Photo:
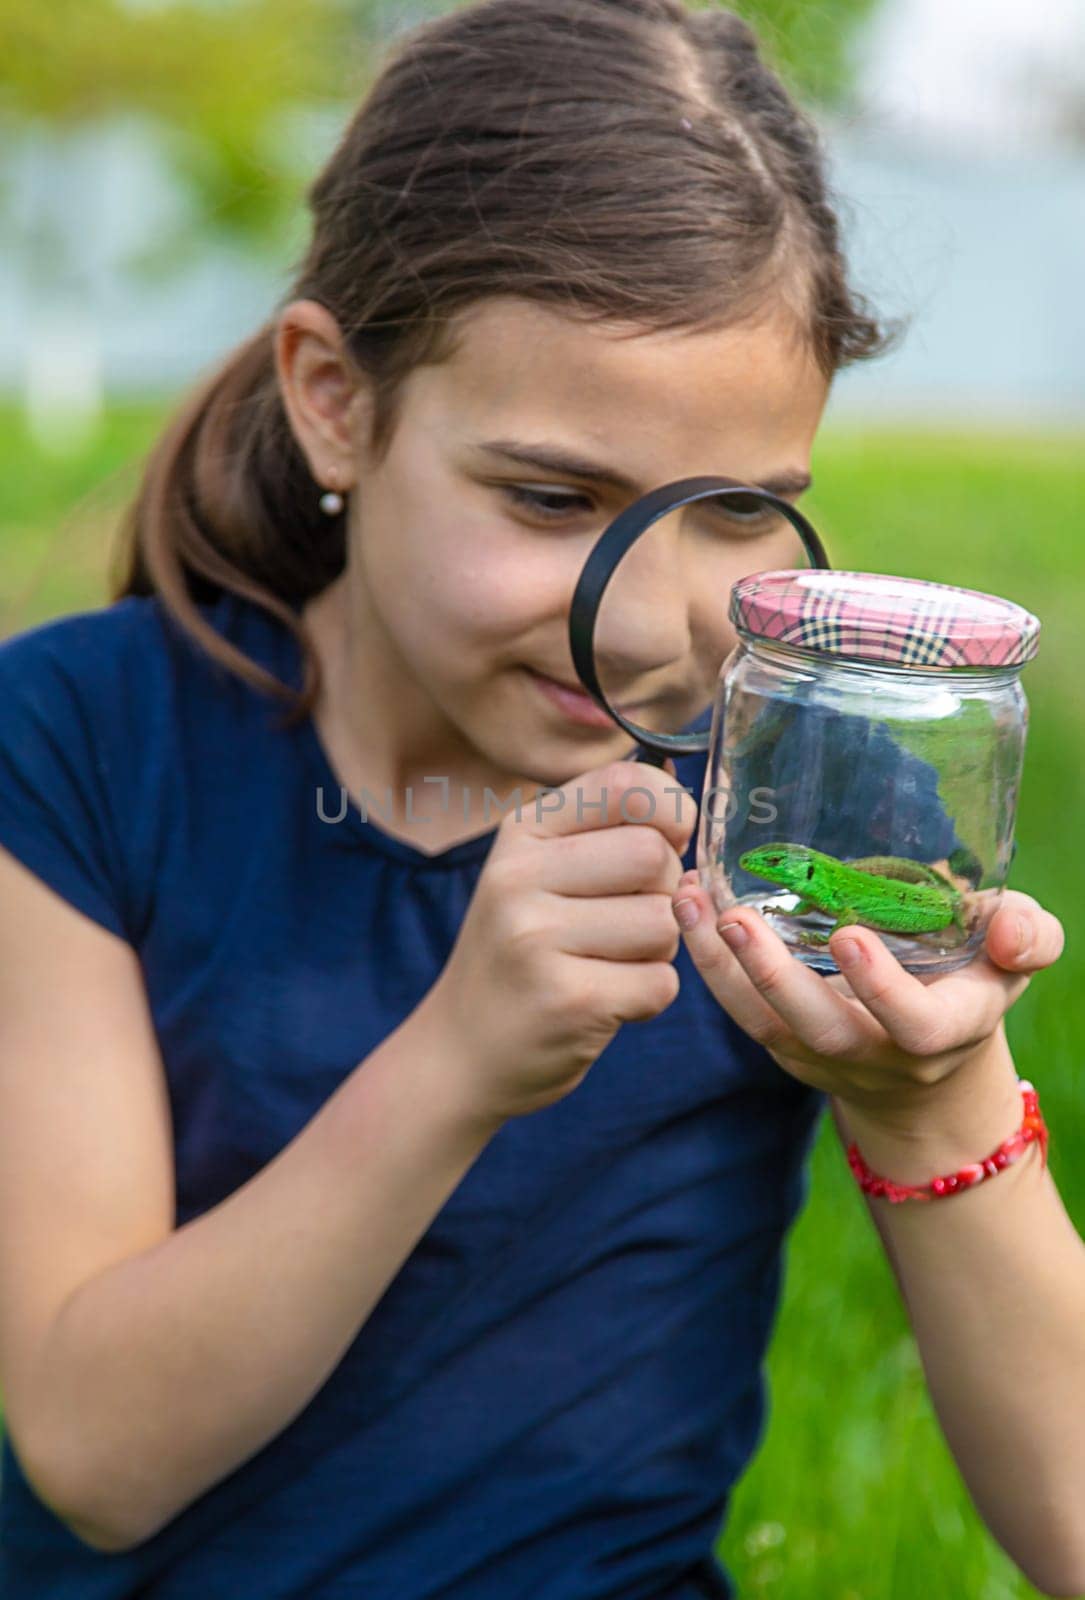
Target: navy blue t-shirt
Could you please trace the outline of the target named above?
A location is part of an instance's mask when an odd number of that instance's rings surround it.
[[[448,1198],[326,1382],[303,1411],[259,1452],[134,1550],[104,1554],[85,1545],[34,1495],[6,1438],[0,1485],[0,1591],[6,1600],[302,1600],[690,1599],[733,1591],[709,1555],[734,1485],[763,1429],[763,1357],[778,1303],[782,1242],[806,1194],[806,1159],[826,1097],[791,1078],[720,1007],[680,948],[681,994],[660,1017],[623,1027],[575,1091],[556,1104],[502,1126]],[[353,801],[337,823],[340,788],[311,718],[285,732],[280,703],[246,685],[184,637],[155,597],[132,598],[34,627],[0,645],[0,843],[68,902],[137,951],[166,1074],[174,1128],[177,1226],[226,1200],[304,1128],[342,1081],[417,1007],[446,964],[497,828],[431,855],[393,836]],[[301,683],[297,643],[280,622],[247,601],[225,594],[201,610],[222,635],[290,685]],[[677,758],[679,781],[701,799],[705,754]]]

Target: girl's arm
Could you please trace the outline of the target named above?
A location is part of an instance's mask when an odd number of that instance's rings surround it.
[[[176,1230],[164,1082],[133,947],[89,922],[0,853],[0,1360],[12,1386],[12,1436],[26,1442],[32,1479],[80,1536],[109,1550],[144,1541],[288,1426],[324,1384],[438,1210],[494,1134],[510,1119],[552,1103],[576,1087],[623,1021],[647,1020],[673,1002],[677,941],[669,901],[695,821],[695,805],[662,806],[673,772],[622,761],[594,768],[553,792],[545,811],[505,817],[440,980],[398,1029],[361,1063],[287,1147],[227,1200]]]
[[[870,1214],[891,1262],[917,1341],[933,1405],[973,1501],[995,1538],[1046,1595],[1081,1596],[1085,1584],[1085,1249],[1035,1144],[996,1177],[943,1201],[891,1203],[883,1198],[868,1198]],[[920,1183],[986,1155],[1021,1124],[1021,1099],[1003,1027],[998,1029],[985,1053],[961,1071],[952,1109],[920,1134],[904,1138],[833,1098],[832,1112],[843,1143],[855,1140],[869,1166],[901,1183]]]
[[[97,1549],[118,1551],[143,1542],[282,1431],[319,1391],[436,1213],[497,1129],[456,1102],[447,1051],[423,1004],[356,1069],[289,1145],[240,1189],[148,1250],[104,1270],[70,1296],[51,1326],[34,1377],[39,1429],[45,1437],[67,1438],[71,1487],[62,1509],[73,1531]]]
[[[978,1509],[995,1537],[1031,1581],[1050,1596],[1082,1596],[1085,1586],[1085,1248],[1033,1148],[994,1178],[943,1200],[894,1204],[879,1198],[871,1204],[915,1331],[937,1413]],[[721,1005],[792,1076],[831,1095],[841,1131],[877,1173],[902,1183],[921,1183],[987,1155],[1021,1124],[1023,1109],[1003,1017],[1036,973],[1058,960],[1064,944],[1061,923],[1028,895],[1008,889],[987,931],[985,952],[966,968],[925,982],[904,971],[873,931],[855,924],[833,934],[830,948],[843,974],[825,978],[795,959],[761,915],[742,905],[718,914],[693,870],[680,882],[675,901],[693,901],[699,916],[684,935],[692,960]]]

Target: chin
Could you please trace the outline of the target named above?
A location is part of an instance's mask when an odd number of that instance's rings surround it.
[[[539,742],[527,756],[519,769],[522,781],[556,788],[583,774],[603,767],[614,761],[628,759],[633,749],[632,742],[623,730],[616,729],[613,738],[603,734],[592,743],[582,740]]]

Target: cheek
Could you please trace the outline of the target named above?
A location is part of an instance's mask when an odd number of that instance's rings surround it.
[[[750,572],[773,566],[772,558],[764,560],[766,553],[763,544],[755,556],[752,546],[745,550],[732,548],[724,550],[710,558],[703,558],[687,570],[687,589],[692,643],[699,674],[707,694],[713,693],[720,667],[737,643],[737,635],[728,617],[731,588],[736,581]]]
[[[447,680],[470,678],[492,667],[496,653],[519,664],[524,641],[551,617],[561,621],[579,569],[570,570],[567,580],[552,558],[497,517],[458,517],[447,514],[400,526],[399,536],[380,541],[380,562],[366,562],[374,602],[406,656],[439,670]]]
[[[691,628],[698,691],[702,698],[709,699],[714,696],[721,667],[738,638],[727,619],[727,604],[714,594],[706,599],[700,595],[691,607]]]

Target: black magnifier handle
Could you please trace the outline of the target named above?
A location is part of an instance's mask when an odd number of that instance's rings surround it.
[[[671,511],[702,499],[735,497],[752,498],[774,508],[795,528],[810,559],[811,567],[829,569],[831,565],[821,540],[811,523],[790,503],[764,489],[745,485],[732,478],[705,476],[676,481],[649,492],[620,513],[603,532],[590,553],[576,585],[570,609],[569,636],[574,664],[582,684],[598,705],[645,749],[633,758],[660,767],[668,756],[708,749],[711,731],[662,735],[631,722],[608,703],[596,674],[593,645],[597,615],[604,591],[622,558],[642,534]]]

